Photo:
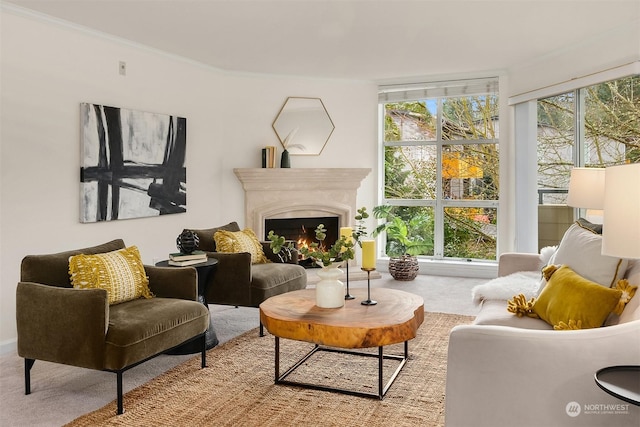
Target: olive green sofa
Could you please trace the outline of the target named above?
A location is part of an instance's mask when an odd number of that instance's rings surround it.
[[[124,242],[119,239],[98,246],[47,255],[29,255],[22,260],[20,281],[16,293],[17,347],[19,356],[25,358],[25,395],[31,392],[30,370],[36,359],[86,368],[113,372],[117,374],[117,413],[123,413],[122,374],[129,369],[185,342],[201,340],[202,368],[206,366],[205,333],[209,324],[209,313],[206,307],[197,301],[197,274],[194,268],[165,268],[150,266],[144,267],[154,298],[141,298],[109,306],[106,289],[73,289],[69,274],[69,257],[79,254],[93,255],[125,248]]]
[[[204,229],[190,229],[199,237],[199,249],[205,251],[209,257],[216,258],[218,262],[216,273],[211,275],[206,290],[206,301],[211,304],[229,305],[247,307],[258,307],[264,301],[270,297],[295,290],[305,289],[307,284],[307,274],[305,269],[298,264],[298,251],[293,249],[291,259],[283,263],[273,252],[269,247],[270,242],[261,242],[264,253],[270,262],[255,264],[251,264],[251,256],[248,252],[232,253],[217,252],[214,237],[216,231],[223,230],[234,232],[241,231],[236,221],[219,227]],[[260,322],[260,336],[264,335],[263,326]]]

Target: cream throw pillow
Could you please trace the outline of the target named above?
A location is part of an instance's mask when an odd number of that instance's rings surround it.
[[[602,242],[602,235],[597,234],[590,230],[582,227],[576,222],[570,226],[564,235],[556,252],[549,261],[549,265],[566,265],[579,275],[591,281],[607,287],[614,287],[618,281],[623,278],[628,264],[627,260],[601,254]]]
[[[262,245],[253,231],[248,228],[243,229],[245,230],[234,232],[223,230],[215,232],[214,237],[217,252],[235,253],[246,252],[251,254],[251,264],[264,263],[268,261],[264,253]]]
[[[81,254],[70,257],[69,264],[69,273],[73,287],[79,289],[91,289],[98,288],[107,290],[109,303],[111,305],[143,297],[148,298],[152,297],[149,287],[149,283],[137,246],[132,246],[127,248],[111,252],[93,255],[87,255]]]

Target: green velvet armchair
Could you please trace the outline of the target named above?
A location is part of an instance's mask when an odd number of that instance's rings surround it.
[[[123,414],[122,374],[129,369],[158,355],[192,340],[200,340],[202,367],[206,366],[205,333],[209,324],[209,313],[206,307],[197,301],[197,274],[194,268],[167,268],[144,266],[154,298],[141,298],[109,306],[106,289],[75,289],[71,286],[69,274],[69,257],[78,254],[95,254],[114,251],[125,247],[124,242],[119,239],[98,246],[54,254],[25,256],[21,265],[21,278],[16,290],[16,308],[18,343],[18,354],[25,359],[25,394],[31,394],[30,370],[36,360],[40,360],[117,373],[117,414]]]
[[[234,232],[241,231],[236,221],[223,226],[209,229],[189,229],[198,235],[199,241],[199,249],[205,251],[209,257],[216,258],[218,262],[216,273],[211,277],[206,289],[206,299],[209,304],[216,304],[249,307],[257,307],[269,297],[292,291],[306,288],[307,282],[306,270],[298,264],[298,252],[294,249],[291,259],[285,263],[281,262],[269,247],[269,242],[262,242],[264,254],[271,262],[260,264],[251,264],[251,254],[245,252],[239,253],[227,253],[217,252],[214,237],[215,231],[224,230]],[[264,335],[263,326],[260,322],[260,336]]]

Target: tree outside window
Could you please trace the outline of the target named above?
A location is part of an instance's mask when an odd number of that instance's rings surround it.
[[[636,75],[599,84],[558,95],[538,100],[538,188],[543,204],[566,204],[566,193],[568,188],[570,172],[574,166],[585,167],[603,167],[620,164],[640,162],[640,76]]]
[[[429,244],[421,255],[441,259],[446,258],[496,260],[499,180],[498,145],[498,97],[496,92],[467,96],[439,96],[405,100],[400,102],[382,102],[384,146],[384,184],[383,203],[393,205],[394,213],[412,225],[410,232]],[[410,219],[421,218],[419,225]],[[394,241],[386,241],[386,247],[393,245]]]

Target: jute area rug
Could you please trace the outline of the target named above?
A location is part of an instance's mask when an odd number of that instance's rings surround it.
[[[257,328],[207,352],[207,368],[201,370],[199,355],[124,395],[125,414],[116,416],[116,402],[74,420],[68,426],[294,426],[302,425],[315,426],[443,426],[447,349],[449,332],[455,325],[472,323],[473,317],[452,314],[426,313],[424,322],[420,328],[417,337],[409,342],[409,359],[383,400],[303,388],[296,386],[274,384],[274,336],[259,337]],[[321,352],[314,355],[289,376],[288,380],[301,381],[377,393],[377,358]],[[309,351],[314,345],[290,340],[280,340],[281,373]],[[397,366],[398,361],[390,360],[384,363],[385,384]],[[386,346],[384,354],[403,354],[403,345]]]

